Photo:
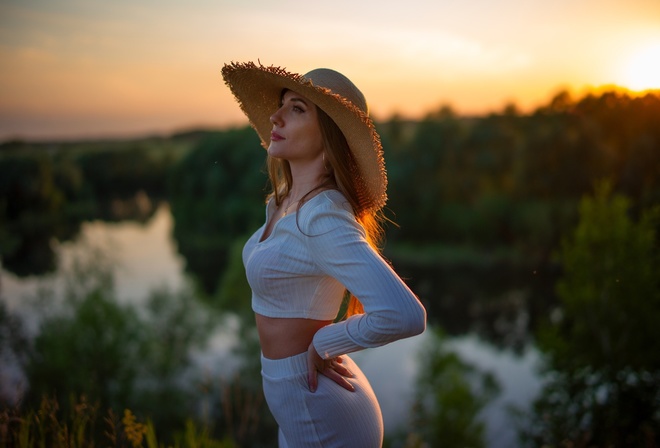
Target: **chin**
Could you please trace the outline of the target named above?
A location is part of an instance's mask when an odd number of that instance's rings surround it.
[[[281,158],[286,158],[284,153],[280,150],[277,149],[276,146],[271,143],[268,148],[267,152],[270,157],[283,159]]]
[[[271,142],[268,147],[267,150],[268,155],[272,157],[277,157],[276,154],[277,151],[273,148],[273,143]]]

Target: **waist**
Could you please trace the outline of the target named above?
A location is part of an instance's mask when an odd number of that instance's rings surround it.
[[[288,377],[307,373],[307,351],[296,355],[279,359],[271,359],[266,357],[262,351],[261,359],[262,375],[266,376],[273,379],[287,378]]]
[[[278,359],[273,359],[267,358],[262,352],[261,357],[261,371],[262,375],[271,379],[282,379],[298,375],[306,375],[308,371],[307,360],[307,351],[289,357]],[[349,355],[342,355],[343,363],[348,365],[347,361],[350,360]]]
[[[268,359],[279,359],[288,358],[302,353],[306,353],[316,332],[333,321],[327,320],[319,320],[300,318],[277,318],[267,317],[257,313],[255,315],[256,323],[263,355]]]

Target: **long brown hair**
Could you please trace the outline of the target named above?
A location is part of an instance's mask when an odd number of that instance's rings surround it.
[[[352,208],[357,222],[361,224],[365,231],[368,243],[379,253],[383,237],[383,229],[382,225],[384,218],[380,210],[374,211],[365,207],[359,202],[358,185],[356,181],[359,175],[358,168],[351,150],[344,135],[336,124],[327,114],[317,107],[317,114],[323,140],[325,165],[325,176],[318,186],[303,197],[297,207],[300,208],[304,203],[306,198],[314,191],[333,188],[338,190],[346,197]],[[290,166],[287,160],[267,156],[267,168],[272,190],[269,198],[273,196],[278,206],[288,194],[292,186],[292,176]],[[362,305],[354,295],[350,294],[345,315],[347,317],[365,312]]]

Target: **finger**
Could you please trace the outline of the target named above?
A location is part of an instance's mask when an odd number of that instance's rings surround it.
[[[354,378],[355,376],[348,368],[342,365],[334,362],[332,367],[336,372],[345,377]]]
[[[348,381],[347,381],[345,377],[341,375],[337,372],[332,369],[326,369],[326,371],[322,372],[325,376],[332,380],[342,387],[351,392],[355,392],[355,387]]]

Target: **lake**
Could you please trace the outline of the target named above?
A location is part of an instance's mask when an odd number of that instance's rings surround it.
[[[177,251],[176,244],[172,237],[173,222],[168,206],[163,203],[148,221],[140,223],[130,221],[114,222],[95,221],[84,223],[75,241],[62,243],[52,242],[58,261],[59,270],[49,276],[21,278],[2,270],[0,274],[0,298],[10,311],[23,317],[30,331],[37,331],[38,324],[28,298],[34,296],[43,285],[63,289],[61,270],[90,246],[110,249],[112,259],[116,266],[115,284],[117,296],[120,300],[140,306],[152,290],[165,288],[175,290],[183,288],[187,282],[184,272],[184,261]],[[487,443],[490,448],[517,447],[516,430],[507,409],[513,405],[525,410],[541,389],[541,382],[537,372],[541,355],[529,340],[514,347],[488,340],[480,332],[468,330],[473,325],[467,325],[468,331],[447,333],[446,346],[465,362],[481,370],[491,372],[500,384],[502,392],[481,412],[487,427]],[[430,343],[431,325],[425,334],[378,348],[356,353],[352,356],[370,379],[381,404],[386,430],[389,434],[406,425],[413,396],[414,384],[425,345]],[[234,333],[235,326],[223,325],[210,337],[211,343],[207,352],[196,354],[197,366],[222,376],[232,375],[231,347],[240,342]],[[20,372],[8,371],[5,365],[3,376],[6,390],[22,380]],[[523,327],[527,326],[525,314],[519,308],[514,321]],[[451,309],[443,308],[451,319]],[[441,294],[436,294],[436,300],[440,300]],[[509,294],[515,298],[516,290]]]

